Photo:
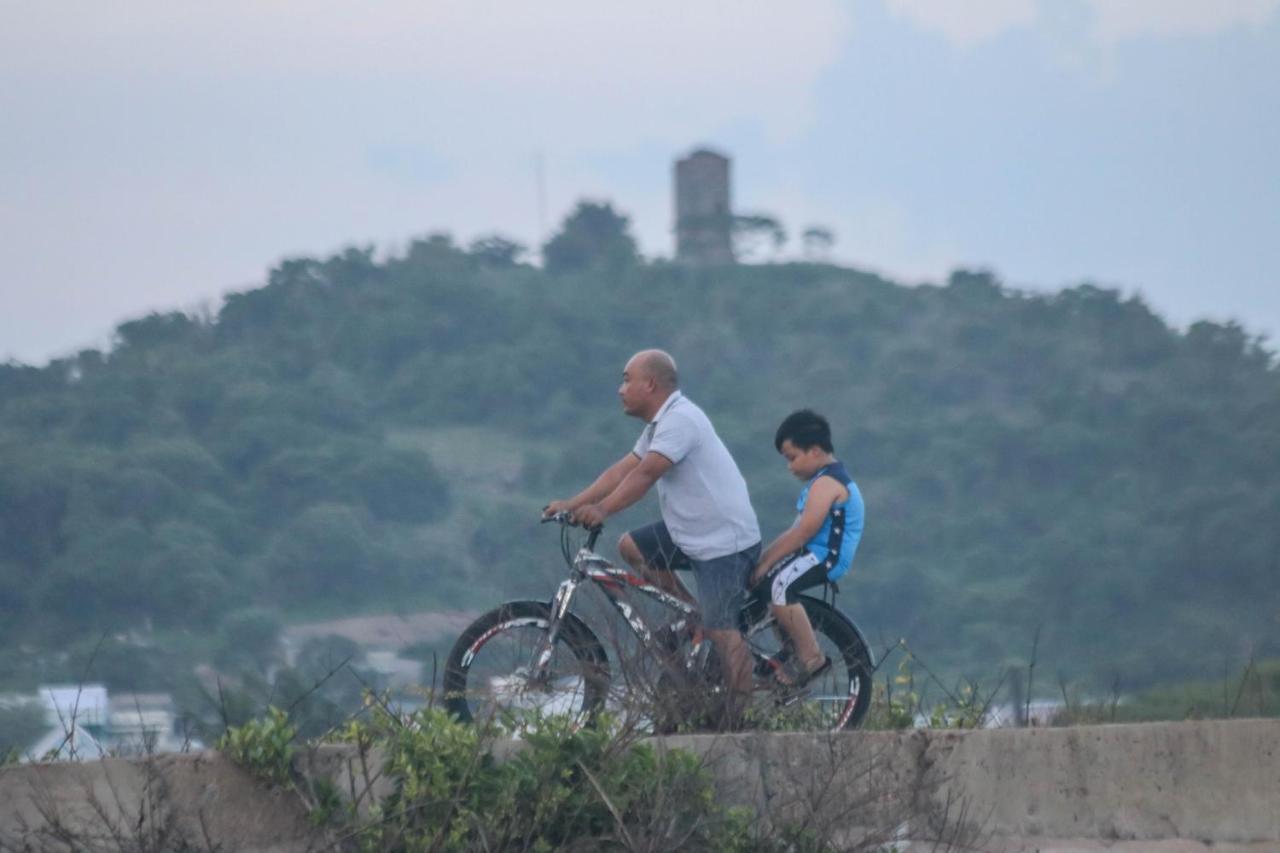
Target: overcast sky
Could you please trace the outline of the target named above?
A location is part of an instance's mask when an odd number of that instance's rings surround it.
[[[114,324],[156,310],[217,305],[221,294],[258,285],[281,258],[370,243],[392,253],[415,236],[446,229],[462,242],[495,231],[535,246],[580,197],[607,199],[630,215],[646,255],[671,255],[670,163],[695,145],[710,144],[734,156],[736,207],[775,214],[794,232],[818,223],[836,231],[836,259],[908,282],[940,280],[955,266],[986,266],[1015,288],[1050,289],[1090,281],[1142,294],[1170,322],[1236,318],[1250,331],[1280,340],[1280,0],[877,0],[790,2],[658,0],[623,5],[598,0],[341,2],[141,0],[130,2],[0,0],[0,357],[34,363],[108,342]],[[542,159],[547,195],[540,207],[536,164]]]

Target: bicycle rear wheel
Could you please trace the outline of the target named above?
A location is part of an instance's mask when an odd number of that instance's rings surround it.
[[[799,600],[809,618],[821,651],[832,660],[832,667],[799,690],[789,694],[772,691],[774,698],[760,723],[766,727],[784,730],[824,730],[833,731],[856,728],[866,715],[872,696],[873,659],[870,652],[856,628],[842,613],[823,601],[802,595]],[[758,611],[746,631],[759,676],[766,680],[772,674],[766,660],[782,653],[789,644],[766,606]]]
[[[569,613],[562,619],[546,665],[538,668],[535,658],[546,648],[551,622],[550,605],[534,601],[509,602],[477,618],[459,637],[448,657],[444,678],[445,707],[462,721],[491,720],[507,711],[580,717],[588,721],[603,705],[610,677],[607,656],[597,638],[579,618]]]

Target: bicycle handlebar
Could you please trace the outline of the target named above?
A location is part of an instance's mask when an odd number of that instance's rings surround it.
[[[562,526],[573,527],[584,527],[588,532],[588,538],[585,546],[587,550],[594,550],[598,538],[603,529],[603,525],[590,528],[586,528],[575,520],[571,512],[561,511],[548,516],[544,516],[540,523],[559,522]]]

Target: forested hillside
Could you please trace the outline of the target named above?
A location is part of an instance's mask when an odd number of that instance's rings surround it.
[[[154,315],[122,324],[110,352],[90,351],[40,367],[0,365],[0,683],[23,684],[103,635],[169,648],[187,635],[233,635],[247,608],[334,614],[353,609],[486,607],[505,595],[549,595],[561,570],[552,531],[535,523],[539,505],[573,491],[629,448],[640,425],[622,415],[614,395],[623,361],[637,348],[663,346],[679,360],[685,390],[705,408],[744,469],[767,537],[789,523],[797,488],[771,447],[775,424],[797,406],[823,411],[868,504],[867,536],[840,598],[878,644],[902,637],[936,665],[985,677],[1028,654],[1038,625],[1042,671],[1138,683],[1214,676],[1252,653],[1280,654],[1280,374],[1270,353],[1239,326],[1198,323],[1184,333],[1171,329],[1139,299],[1086,285],[1049,295],[1012,292],[986,273],[956,273],[945,286],[905,287],[850,268],[795,264],[693,269],[635,259],[632,248],[539,269],[517,263],[499,240],[463,249],[437,235],[383,262],[364,250],[282,263],[263,287],[230,296],[216,316]],[[656,511],[647,504],[610,523],[611,535]]]

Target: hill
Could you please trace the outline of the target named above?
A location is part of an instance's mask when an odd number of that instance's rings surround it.
[[[1238,325],[1198,323],[1183,332],[1168,327],[1141,299],[1085,284],[1048,295],[1011,291],[986,272],[956,272],[944,286],[905,287],[852,268],[798,264],[693,269],[617,258],[544,272],[482,247],[467,251],[436,235],[385,261],[362,249],[281,263],[263,287],[231,295],[215,317],[157,314],[122,324],[110,352],[89,350],[43,367],[0,365],[0,682],[15,684],[46,676],[105,635],[163,657],[198,635],[235,648],[246,616],[265,606],[298,616],[398,607],[484,607],[507,595],[548,595],[561,570],[551,534],[536,524],[536,507],[571,492],[630,447],[638,426],[620,413],[614,393],[624,359],[641,346],[663,346],[678,358],[686,391],[706,409],[743,468],[767,537],[789,524],[796,488],[771,447],[775,424],[792,409],[809,405],[830,416],[837,445],[868,500],[867,536],[840,599],[879,645],[902,637],[935,667],[987,677],[1028,656],[1038,627],[1041,671],[1143,683],[1220,673],[1225,662],[1280,649],[1280,373],[1269,350]],[[612,533],[655,512],[649,504],[610,524]],[[123,680],[146,681],[134,654]]]

